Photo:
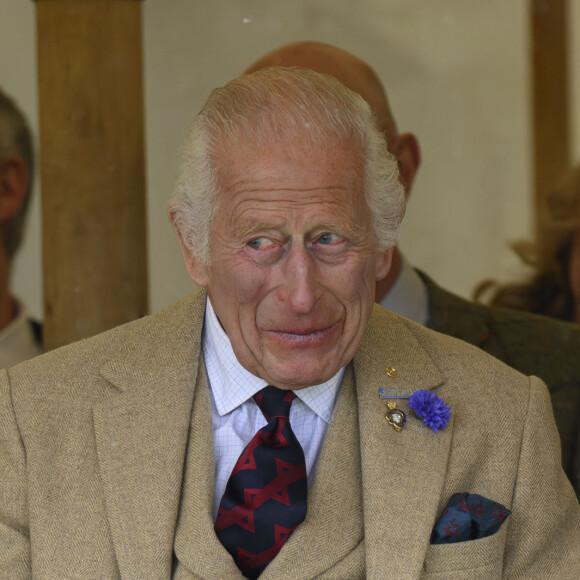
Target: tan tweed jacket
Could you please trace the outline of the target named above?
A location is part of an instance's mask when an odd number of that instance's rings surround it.
[[[316,474],[310,493],[318,496],[307,518],[265,572],[262,578],[411,578],[436,579],[545,578],[580,578],[580,509],[572,489],[559,466],[559,443],[545,387],[538,379],[528,379],[475,348],[423,328],[377,307],[349,372],[350,388],[340,395],[323,454],[325,468]],[[194,295],[161,313],[45,355],[2,373],[0,384],[0,579],[166,579],[170,577],[193,397],[206,382],[198,375],[205,294]],[[452,493],[464,491],[481,494],[508,507],[513,511],[498,533],[482,540],[442,546],[429,546],[430,531]],[[452,407],[452,420],[445,430],[436,434],[409,412],[407,426],[398,434],[384,421],[386,402],[378,398],[378,389],[386,386],[432,388]],[[198,578],[240,577],[212,533],[199,533],[191,552],[199,554]],[[200,530],[207,530],[213,482],[211,444],[199,456]],[[191,436],[208,439],[206,412],[203,432],[194,423]],[[345,465],[344,476],[330,478],[338,466]],[[386,365],[398,371],[392,379],[383,372]],[[338,419],[348,415],[347,428],[341,429]],[[351,485],[360,468],[362,485]],[[348,448],[358,440],[358,449]]]

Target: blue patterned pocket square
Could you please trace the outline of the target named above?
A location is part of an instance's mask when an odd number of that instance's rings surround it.
[[[507,518],[511,511],[501,504],[492,501],[476,494],[458,493],[451,497],[439,520],[435,525],[431,537],[431,544],[444,544],[462,542],[486,537],[495,533],[500,527],[503,521]]]

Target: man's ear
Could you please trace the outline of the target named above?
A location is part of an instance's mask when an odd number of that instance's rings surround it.
[[[409,197],[410,191],[417,171],[421,161],[421,156],[419,143],[415,135],[411,133],[405,133],[398,135],[390,149],[397,159],[402,183],[404,185],[407,198]]]
[[[207,266],[203,265],[198,257],[194,255],[188,247],[172,213],[170,211],[169,216],[170,221],[178,239],[182,255],[185,265],[190,277],[194,283],[201,287],[207,287],[209,280]]]
[[[29,179],[29,171],[22,159],[15,156],[7,158],[0,167],[0,224],[6,224],[11,222],[24,203],[28,189]]]
[[[390,248],[381,252],[377,252],[375,258],[375,280],[378,281],[383,280],[387,275],[391,267],[394,248]]]

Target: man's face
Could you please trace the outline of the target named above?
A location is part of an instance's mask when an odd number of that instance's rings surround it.
[[[197,283],[206,287],[213,306],[240,363],[253,374],[280,388],[297,389],[325,382],[352,359],[359,345],[373,305],[375,280],[386,275],[390,264],[390,252],[377,253],[370,214],[364,198],[361,166],[355,149],[320,150],[293,148],[291,153],[274,146],[268,149],[229,150],[222,159],[222,190],[219,209],[211,230],[211,266],[205,269],[189,263],[190,274]]]

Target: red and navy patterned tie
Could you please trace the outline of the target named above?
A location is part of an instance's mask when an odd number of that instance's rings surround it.
[[[232,471],[219,507],[215,528],[218,537],[245,576],[252,579],[257,578],[278,553],[292,532],[306,518],[307,480],[304,453],[290,426],[289,417],[290,406],[296,394],[269,385],[253,396],[269,424],[257,432],[241,454]]]

